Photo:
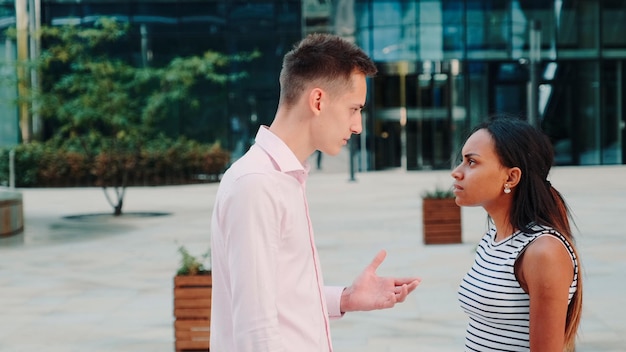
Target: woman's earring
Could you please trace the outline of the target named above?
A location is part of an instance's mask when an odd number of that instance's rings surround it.
[[[510,194],[511,192],[511,190],[508,184],[505,184],[504,189],[504,193],[506,194]]]

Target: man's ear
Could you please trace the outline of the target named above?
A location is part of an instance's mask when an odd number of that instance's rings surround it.
[[[507,183],[511,188],[516,187],[516,186],[520,181],[522,174],[521,169],[518,167],[514,167],[509,169],[508,174]]]
[[[311,110],[315,115],[319,115],[321,111],[322,99],[322,98],[324,94],[323,90],[319,88],[315,88],[310,91],[308,100],[309,106]]]

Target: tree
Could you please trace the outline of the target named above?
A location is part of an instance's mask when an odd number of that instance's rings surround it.
[[[97,167],[92,168],[115,215],[121,215],[126,188],[128,171],[137,166],[133,162],[145,143],[159,134],[155,126],[180,104],[199,108],[199,99],[191,93],[194,87],[204,83],[223,85],[246,76],[245,72],[230,73],[228,69],[232,63],[252,60],[259,56],[258,52],[228,55],[210,51],[201,56],[177,57],[164,67],[139,67],[111,54],[119,43],[128,40],[128,26],[104,17],[89,28],[75,26],[49,27],[44,26],[39,34],[43,48],[41,56],[36,61],[17,63],[37,68],[42,80],[40,91],[31,90],[19,99],[27,99],[48,125],[53,126],[54,134],[51,138],[61,144],[73,143],[80,146]],[[110,196],[109,187],[113,190],[114,197]]]

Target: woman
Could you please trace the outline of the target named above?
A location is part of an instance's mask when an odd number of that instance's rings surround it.
[[[503,117],[493,119],[477,127],[466,141],[462,151],[463,160],[452,172],[456,202],[460,206],[482,206],[489,215],[489,228],[478,246],[474,264],[462,281],[459,290],[460,305],[470,318],[466,333],[465,351],[573,351],[582,308],[582,285],[579,259],[569,224],[570,214],[564,199],[547,179],[553,160],[552,145],[543,133],[520,119]]]

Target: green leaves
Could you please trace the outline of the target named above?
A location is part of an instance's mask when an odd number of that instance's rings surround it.
[[[210,269],[206,268],[204,263],[210,255],[210,251],[208,251],[199,258],[192,256],[184,246],[179,246],[178,250],[182,257],[181,258],[180,266],[177,271],[177,275],[197,275],[206,273],[210,271]]]
[[[231,56],[209,51],[200,56],[178,57],[163,67],[143,67],[136,65],[126,57],[114,54],[119,46],[128,42],[132,45],[128,25],[119,23],[112,19],[102,18],[90,28],[77,26],[48,27],[44,26],[39,34],[44,48],[39,59],[19,65],[30,65],[38,70],[42,78],[41,87],[38,91],[31,91],[26,99],[36,103],[37,113],[52,123],[61,134],[79,136],[95,132],[106,138],[117,138],[122,130],[127,135],[147,139],[157,134],[157,127],[160,122],[180,113],[179,108],[184,107],[186,115],[202,109],[199,99],[208,86],[219,86],[245,77],[246,73],[232,70],[232,64],[250,61],[260,56],[259,52],[243,53]]]
[[[39,114],[54,135],[45,145],[19,151],[18,156],[26,162],[19,166],[23,186],[39,185],[46,180],[53,180],[54,185],[79,184],[97,185],[124,189],[127,185],[168,184],[204,180],[216,180],[229,161],[229,152],[218,149],[207,152],[207,145],[176,149],[176,140],[185,130],[204,128],[201,123],[193,124],[193,117],[219,110],[224,90],[215,88],[246,76],[245,72],[236,70],[234,64],[248,62],[260,56],[258,52],[227,55],[215,52],[207,52],[200,56],[180,57],[161,67],[143,67],[125,52],[118,49],[122,46],[140,46],[136,39],[129,35],[129,26],[103,17],[91,27],[71,26],[54,27],[44,26],[38,34],[42,44],[42,51],[38,59],[25,62],[4,62],[21,70],[30,69],[36,70],[41,81],[37,88],[20,90],[19,102],[29,103],[35,113]],[[153,152],[152,144],[162,143],[158,152]],[[0,181],[6,169],[0,160]],[[176,158],[163,158],[166,153],[178,153]],[[202,129],[203,137],[218,135]],[[21,78],[24,86],[30,85],[30,78]],[[9,30],[6,35],[17,36],[16,30]],[[43,168],[37,165],[42,159],[46,164]],[[1,81],[14,79],[0,75]],[[64,161],[68,158],[73,159],[70,166]],[[184,122],[179,116],[191,116]],[[162,137],[161,130],[168,134],[169,138]],[[57,148],[59,152],[48,152]]]
[[[426,191],[422,193],[421,197],[424,199],[438,199],[451,198],[455,198],[455,196],[451,188],[449,188],[445,189],[438,186],[434,189],[435,190]]]

